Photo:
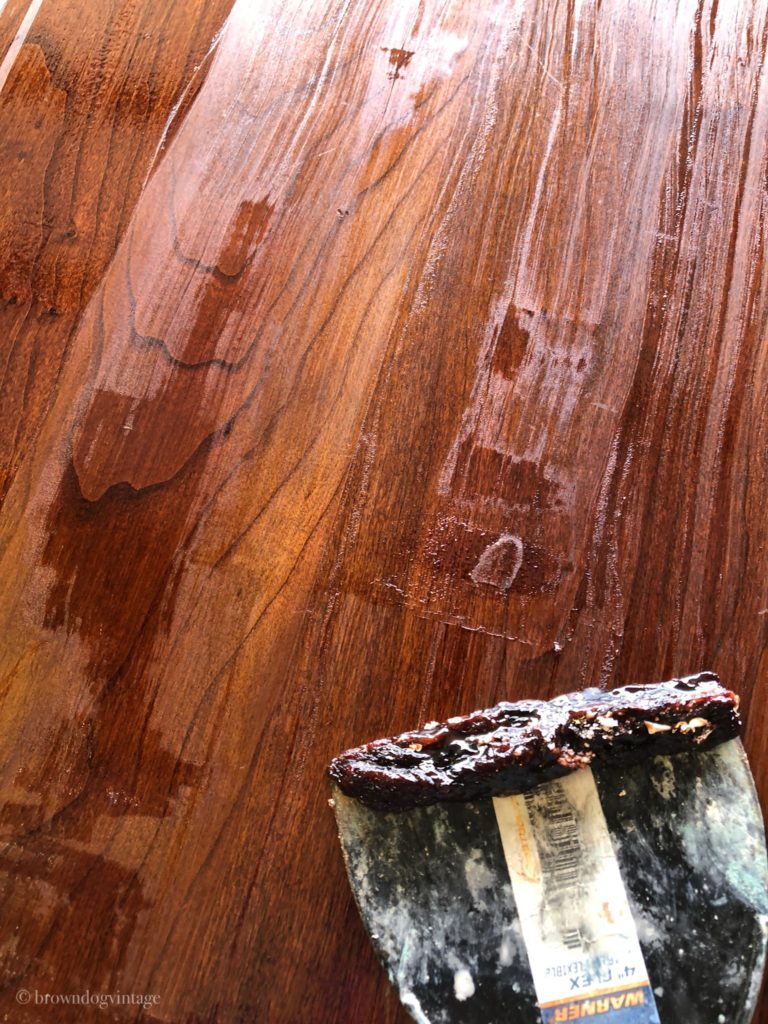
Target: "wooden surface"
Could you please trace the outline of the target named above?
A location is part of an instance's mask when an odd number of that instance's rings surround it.
[[[0,5],[0,693],[2,1020],[306,1024],[393,1024],[405,1021],[363,935],[342,870],[323,771],[330,756],[352,743],[497,701],[713,668],[744,697],[747,743],[764,803],[768,798],[768,471],[767,218],[768,106],[765,3],[514,0],[8,0]],[[17,1003],[20,988],[30,992],[158,994],[151,1008],[82,1009]]]

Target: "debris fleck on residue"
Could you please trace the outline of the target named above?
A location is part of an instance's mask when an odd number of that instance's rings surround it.
[[[619,727],[619,723],[617,719],[606,716],[601,716],[597,715],[597,721],[603,731],[609,731]]]
[[[664,723],[653,722],[645,720],[644,724],[649,734],[653,735],[654,734],[672,731],[672,726]]]

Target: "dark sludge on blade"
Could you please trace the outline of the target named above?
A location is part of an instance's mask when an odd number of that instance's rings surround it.
[[[716,673],[702,672],[696,675],[653,684],[625,686],[608,691],[589,689],[560,696],[549,701],[525,700],[427,724],[421,729],[374,741],[346,751],[330,762],[329,775],[342,792],[378,810],[404,810],[445,800],[466,801],[477,797],[520,793],[585,766],[630,765],[648,757],[711,748],[740,734],[739,696],[722,686]]]

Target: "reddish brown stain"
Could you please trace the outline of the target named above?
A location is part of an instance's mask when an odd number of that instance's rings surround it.
[[[389,62],[393,70],[389,72],[388,77],[394,80],[404,77],[400,72],[409,65],[413,57],[415,52],[400,48],[389,48],[383,47],[383,51],[389,54]]]
[[[530,338],[528,329],[520,324],[520,312],[511,306],[507,312],[500,328],[494,345],[493,370],[510,379],[514,378],[525,357]]]
[[[73,465],[69,465],[46,524],[48,540],[42,555],[42,564],[55,570],[55,580],[48,595],[44,623],[47,629],[74,632],[88,643],[91,651],[91,668],[97,680],[108,680],[126,658],[141,622],[146,633],[148,619],[157,627],[159,616],[149,614],[161,598],[169,610],[173,601],[173,567],[176,551],[184,535],[183,517],[168,512],[189,500],[190,488],[181,482],[157,492],[138,493],[126,483],[115,485],[94,501],[83,496]],[[135,529],[147,514],[158,518],[152,531]],[[119,559],[111,553],[120,551]]]
[[[223,250],[217,261],[217,269],[227,277],[233,277],[241,273],[254,248],[261,243],[273,212],[273,206],[265,199],[257,202],[246,201],[241,202],[233,219],[230,233]]]
[[[462,485],[467,492],[474,494],[485,492],[490,499],[506,504],[510,509],[540,511],[562,508],[565,502],[562,486],[556,481],[547,478],[546,467],[529,459],[521,459],[499,450],[474,444],[468,439],[461,447],[456,464],[456,477],[463,481]]]
[[[0,871],[13,876],[18,882],[4,903],[4,912],[20,920],[14,936],[15,950],[14,961],[23,972],[31,989],[43,992],[59,991],[59,986],[69,987],[77,976],[91,979],[92,991],[111,986],[114,972],[118,973],[139,915],[149,907],[133,872],[102,855],[79,851],[75,844],[55,835],[44,835],[30,839],[22,846],[12,846],[0,854]],[[108,938],[111,956],[105,959],[101,944],[92,942],[97,931]],[[76,975],[69,967],[51,972],[42,968],[42,963],[65,964],[77,963]],[[35,906],[35,914],[26,912],[30,906]]]
[[[153,700],[146,659],[156,645],[162,646],[165,627],[172,614],[179,571],[178,552],[185,534],[184,517],[177,512],[190,503],[190,487],[182,482],[139,494],[126,485],[113,487],[95,503],[83,498],[72,466],[68,467],[47,524],[49,539],[40,563],[55,573],[46,604],[44,627],[73,634],[88,648],[85,687],[91,694],[78,730],[78,772],[70,775],[70,786],[80,786],[91,795],[74,817],[76,834],[86,837],[99,814],[165,816],[179,787],[194,785],[201,777],[200,767],[185,763],[177,751],[165,749],[161,735],[147,724],[147,705]],[[154,530],[135,529],[147,517],[157,520]],[[116,720],[115,709],[122,709]]]

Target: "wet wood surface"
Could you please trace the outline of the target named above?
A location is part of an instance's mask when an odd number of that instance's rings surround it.
[[[11,1022],[115,1020],[199,1024],[401,1024],[406,1020],[367,944],[344,877],[323,770],[331,755],[356,742],[501,700],[715,668],[743,697],[748,747],[764,804],[768,799],[768,530],[767,159],[766,3],[562,0],[236,0],[9,0],[0,6],[0,635],[2,838],[0,1014]],[[17,1002],[20,988],[35,993],[156,993],[153,1005],[68,1010]]]

